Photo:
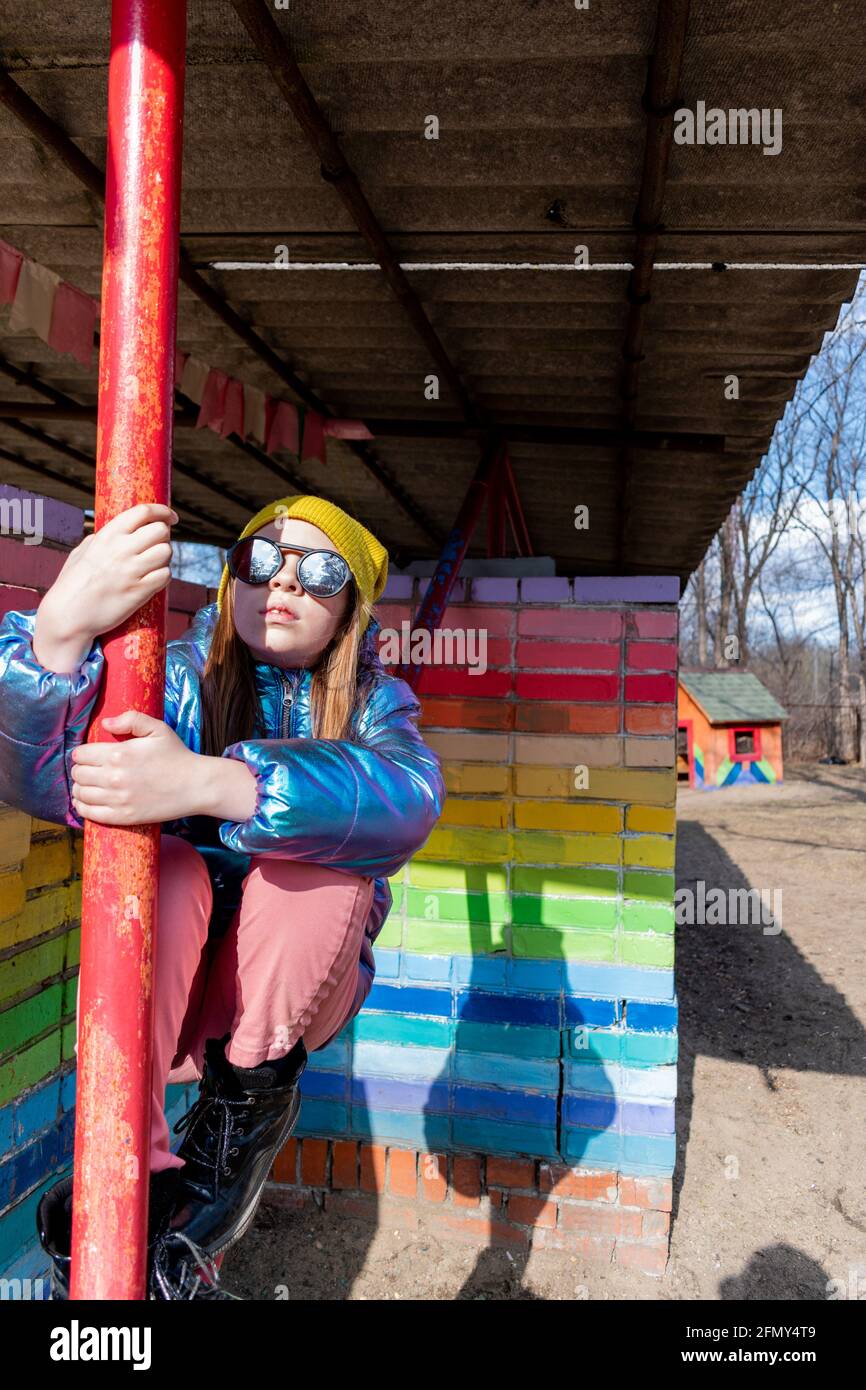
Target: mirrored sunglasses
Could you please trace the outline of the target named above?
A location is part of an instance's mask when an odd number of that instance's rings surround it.
[[[226,561],[231,575],[245,583],[256,585],[265,583],[277,574],[283,566],[283,554],[287,552],[303,555],[297,566],[297,579],[306,592],[317,598],[333,597],[341,591],[350,580],[351,574],[347,561],[338,553],[320,549],[313,549],[281,543],[262,537],[249,537],[235,543],[227,552]]]

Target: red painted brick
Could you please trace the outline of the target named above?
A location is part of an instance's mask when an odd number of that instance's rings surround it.
[[[469,604],[447,607],[440,627],[455,630],[486,630],[489,637],[510,637],[513,627],[514,611],[500,605]]]
[[[479,1215],[447,1205],[439,1208],[427,1208],[424,1213],[425,1223],[432,1230],[447,1231],[451,1238],[468,1241],[480,1245],[528,1248],[533,1237],[530,1229],[514,1226],[498,1217],[488,1217]]]
[[[621,657],[619,644],[567,642],[549,642],[534,640],[522,640],[517,643],[516,664],[521,669],[529,669],[596,670],[613,671],[619,668]]]
[[[377,1145],[361,1145],[360,1151],[361,1189],[367,1192],[383,1192],[385,1187],[386,1151],[384,1147]]]
[[[207,604],[207,588],[203,585],[177,579],[172,579],[169,585],[168,594],[168,605],[170,609],[180,610],[192,614],[196,613],[199,609]]]
[[[389,1186],[391,1191],[400,1196],[415,1198],[417,1194],[418,1183],[417,1178],[417,1151],[391,1148],[389,1152],[390,1179]]]
[[[649,706],[630,706],[625,708],[625,729],[628,734],[656,734],[669,735],[674,732],[676,721],[676,711],[675,707]]]
[[[524,1188],[533,1190],[536,1186],[535,1165],[533,1161],[525,1161],[494,1156],[488,1156],[486,1168],[487,1187],[499,1186],[511,1188]]]
[[[46,545],[26,545],[21,541],[6,537],[0,539],[0,582],[45,591],[53,584],[68,555],[68,550],[53,549]]]
[[[421,1153],[419,1157],[419,1168],[421,1183],[421,1192],[426,1201],[439,1203],[444,1201],[447,1194],[447,1156],[442,1154]]]
[[[629,613],[628,618],[628,632],[638,637],[646,639],[661,639],[676,638],[678,626],[678,616],[676,612],[650,611],[638,611]]]
[[[286,1184],[297,1184],[297,1173],[298,1139],[290,1138],[277,1155],[274,1161],[272,1169],[272,1180]]]
[[[676,643],[654,642],[633,642],[627,643],[626,654],[626,665],[628,670],[655,671],[675,671],[677,667],[678,651]]]
[[[611,702],[619,699],[620,683],[618,676],[610,675],[552,675],[518,672],[515,679],[515,692],[518,698],[546,700],[600,702]]]
[[[304,1139],[301,1143],[301,1181],[305,1184],[312,1186],[326,1186],[326,1169],[328,1145],[326,1140],[316,1139]]]
[[[514,677],[513,672],[490,669],[476,675],[470,674],[466,667],[442,666],[427,666],[422,668],[417,688],[419,697],[452,695],[463,698],[504,698],[512,692]]]
[[[613,1206],[605,1206],[574,1203],[566,1200],[560,1200],[559,1208],[559,1224],[562,1229],[582,1231],[588,1234],[598,1234],[639,1239],[641,1234],[642,1216],[640,1212]]]
[[[191,615],[185,612],[169,611],[166,620],[166,640],[170,641],[178,639],[186,632],[190,625]]]
[[[622,628],[622,615],[616,611],[561,608],[547,609],[523,609],[518,612],[517,632],[521,636],[545,636],[605,640],[614,640],[620,636]]]
[[[504,730],[513,729],[515,713],[518,707],[515,703],[496,700],[464,699],[457,696],[449,697],[426,696],[422,698],[422,713],[419,724],[423,727]]]
[[[553,1230],[542,1228],[532,1232],[532,1246],[534,1250],[543,1249],[565,1250],[588,1261],[610,1264],[613,1256],[615,1242],[613,1237],[595,1237],[557,1228]]]
[[[0,618],[10,611],[25,612],[31,612],[38,609],[42,594],[34,588],[24,588],[11,585],[1,585],[0,590]]]
[[[543,1162],[539,1163],[539,1189],[543,1192],[550,1192],[560,1197],[568,1197],[591,1201],[614,1202],[617,1198],[617,1173],[612,1171],[588,1171]]]
[[[673,703],[676,698],[676,677],[672,675],[644,675],[640,676],[625,676],[625,699],[629,702]]]
[[[617,1266],[656,1275],[664,1274],[669,1254],[667,1241],[657,1243],[635,1244],[627,1242],[616,1242],[614,1259]]]
[[[332,1147],[332,1169],[331,1186],[335,1189],[346,1189],[357,1190],[359,1186],[358,1173],[358,1145],[356,1141],[334,1140]]]
[[[460,1206],[476,1206],[480,1205],[481,1181],[481,1168],[480,1159],[456,1154],[453,1159],[452,1176],[453,1202]]]
[[[644,1239],[666,1237],[670,1230],[670,1213],[665,1211],[656,1211],[650,1210],[643,1213],[641,1234]]]
[[[619,1200],[624,1205],[667,1211],[672,1211],[672,1178],[636,1177],[621,1175],[619,1181]]]
[[[512,1193],[508,1197],[507,1216],[510,1221],[520,1225],[535,1226],[551,1228],[556,1227],[557,1205],[556,1200],[546,1200],[542,1197],[533,1197]]]

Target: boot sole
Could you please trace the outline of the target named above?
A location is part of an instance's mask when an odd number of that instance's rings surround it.
[[[253,1197],[239,1213],[229,1230],[221,1236],[216,1244],[200,1243],[200,1248],[208,1257],[213,1258],[221,1254],[242,1238],[253,1221],[264,1190],[266,1180],[274,1159],[290,1136],[298,1120],[301,1106],[301,1097],[299,1092],[295,1091],[292,1103],[288,1111],[279,1136],[272,1149],[270,1157],[264,1170],[264,1177]]]

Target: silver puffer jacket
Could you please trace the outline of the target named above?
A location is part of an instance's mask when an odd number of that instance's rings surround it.
[[[229,745],[222,755],[244,761],[257,778],[257,807],[248,821],[235,822],[200,816],[163,823],[163,831],[189,839],[204,855],[214,886],[226,891],[229,916],[252,856],[282,857],[313,862],[374,879],[374,895],[361,954],[355,1013],[368,994],[375,971],[371,947],[392,904],[388,880],[423,846],[442,811],[445,792],[438,756],[425,744],[416,726],[421,705],[406,682],[388,674],[379,659],[376,640],[379,623],[371,618],[359,652],[358,684],[370,686],[360,717],[354,720],[351,739],[322,740],[311,737],[309,671],[256,663],[255,676],[263,715],[259,736]],[[0,800],[44,820],[80,828],[84,825],[70,804],[71,753],[85,739],[101,680],[104,657],[98,637],[78,671],[68,674],[51,673],[38,663],[32,649],[36,610],[7,613],[0,624]],[[164,720],[193,752],[200,752],[201,706],[200,681],[217,616],[215,603],[199,609],[186,635],[167,644]]]

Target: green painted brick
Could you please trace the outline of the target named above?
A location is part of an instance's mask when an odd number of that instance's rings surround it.
[[[80,942],[81,930],[79,926],[68,933],[65,939],[67,944],[66,949],[66,967],[72,967],[80,964]]]
[[[401,918],[395,913],[387,918],[376,937],[374,945],[374,950],[379,947],[388,948],[399,948],[401,944],[404,930]]]
[[[507,950],[506,933],[508,928],[502,924],[487,924],[479,923],[462,925],[411,920],[406,923],[405,949],[416,954],[449,955],[484,955]]]
[[[20,1048],[52,1025],[60,1023],[63,992],[63,984],[58,982],[19,1004],[0,1013],[0,1054]]]
[[[47,1037],[20,1052],[0,1067],[0,1105],[4,1104],[21,1093],[26,1088],[34,1085],[58,1068],[61,1061],[61,1032],[58,1028]]]
[[[567,1048],[568,1056],[576,1060],[594,1063],[600,1060],[611,1062],[620,1060],[623,1052],[623,1033],[619,1031],[590,1028],[573,1028],[568,1031]]]
[[[614,932],[606,933],[574,929],[515,926],[510,928],[512,953],[516,957],[552,960],[565,959],[612,962],[616,960],[616,936]]]
[[[66,936],[57,936],[37,947],[21,951],[0,963],[0,999],[8,999],[62,971],[66,946]]]
[[[617,924],[618,905],[616,901],[568,898],[534,897],[515,895],[513,902],[513,917],[516,925],[531,926],[556,926],[589,928],[601,930],[613,930]]]
[[[62,1058],[64,1062],[75,1057],[75,1046],[77,1039],[77,1032],[75,1020],[63,1026],[62,1033]]]
[[[409,888],[406,895],[407,915],[426,922],[487,923],[503,924],[510,921],[510,899],[507,893],[482,893],[448,892]]]
[[[527,1058],[555,1058],[560,1056],[560,1034],[558,1029],[507,1024],[480,1023],[461,1020],[456,1024],[455,1047],[459,1051]]]
[[[390,888],[392,896],[392,906],[390,910],[395,913],[400,911],[404,899],[405,887],[402,883],[391,883]]]
[[[675,923],[673,906],[665,903],[649,903],[645,901],[624,901],[622,911],[623,930],[627,932],[645,932],[649,931],[668,934],[674,931]]]
[[[78,976],[76,975],[63,982],[64,994],[63,992],[62,1014],[65,1015],[76,1012],[77,1006]]]
[[[654,873],[650,871],[626,870],[623,876],[623,891],[625,897],[663,902],[674,902],[675,879],[673,874]]]
[[[624,933],[621,938],[621,959],[624,964],[649,966],[672,967],[674,963],[674,940],[672,935],[642,935],[635,933]]]
[[[564,896],[615,896],[618,890],[618,878],[616,870],[592,869],[579,866],[538,868],[518,864],[514,866],[512,873],[512,889],[516,892],[545,895],[550,894]]]
[[[471,892],[492,893],[507,891],[507,874],[503,868],[486,865],[467,865],[439,862],[427,862],[412,860],[409,865],[409,882],[419,888],[452,889]]]
[[[386,1014],[365,1010],[355,1017],[345,1031],[354,1039],[361,1041],[372,1041],[440,1048],[450,1048],[453,1031],[453,1021],[413,1017],[391,1013]]]

